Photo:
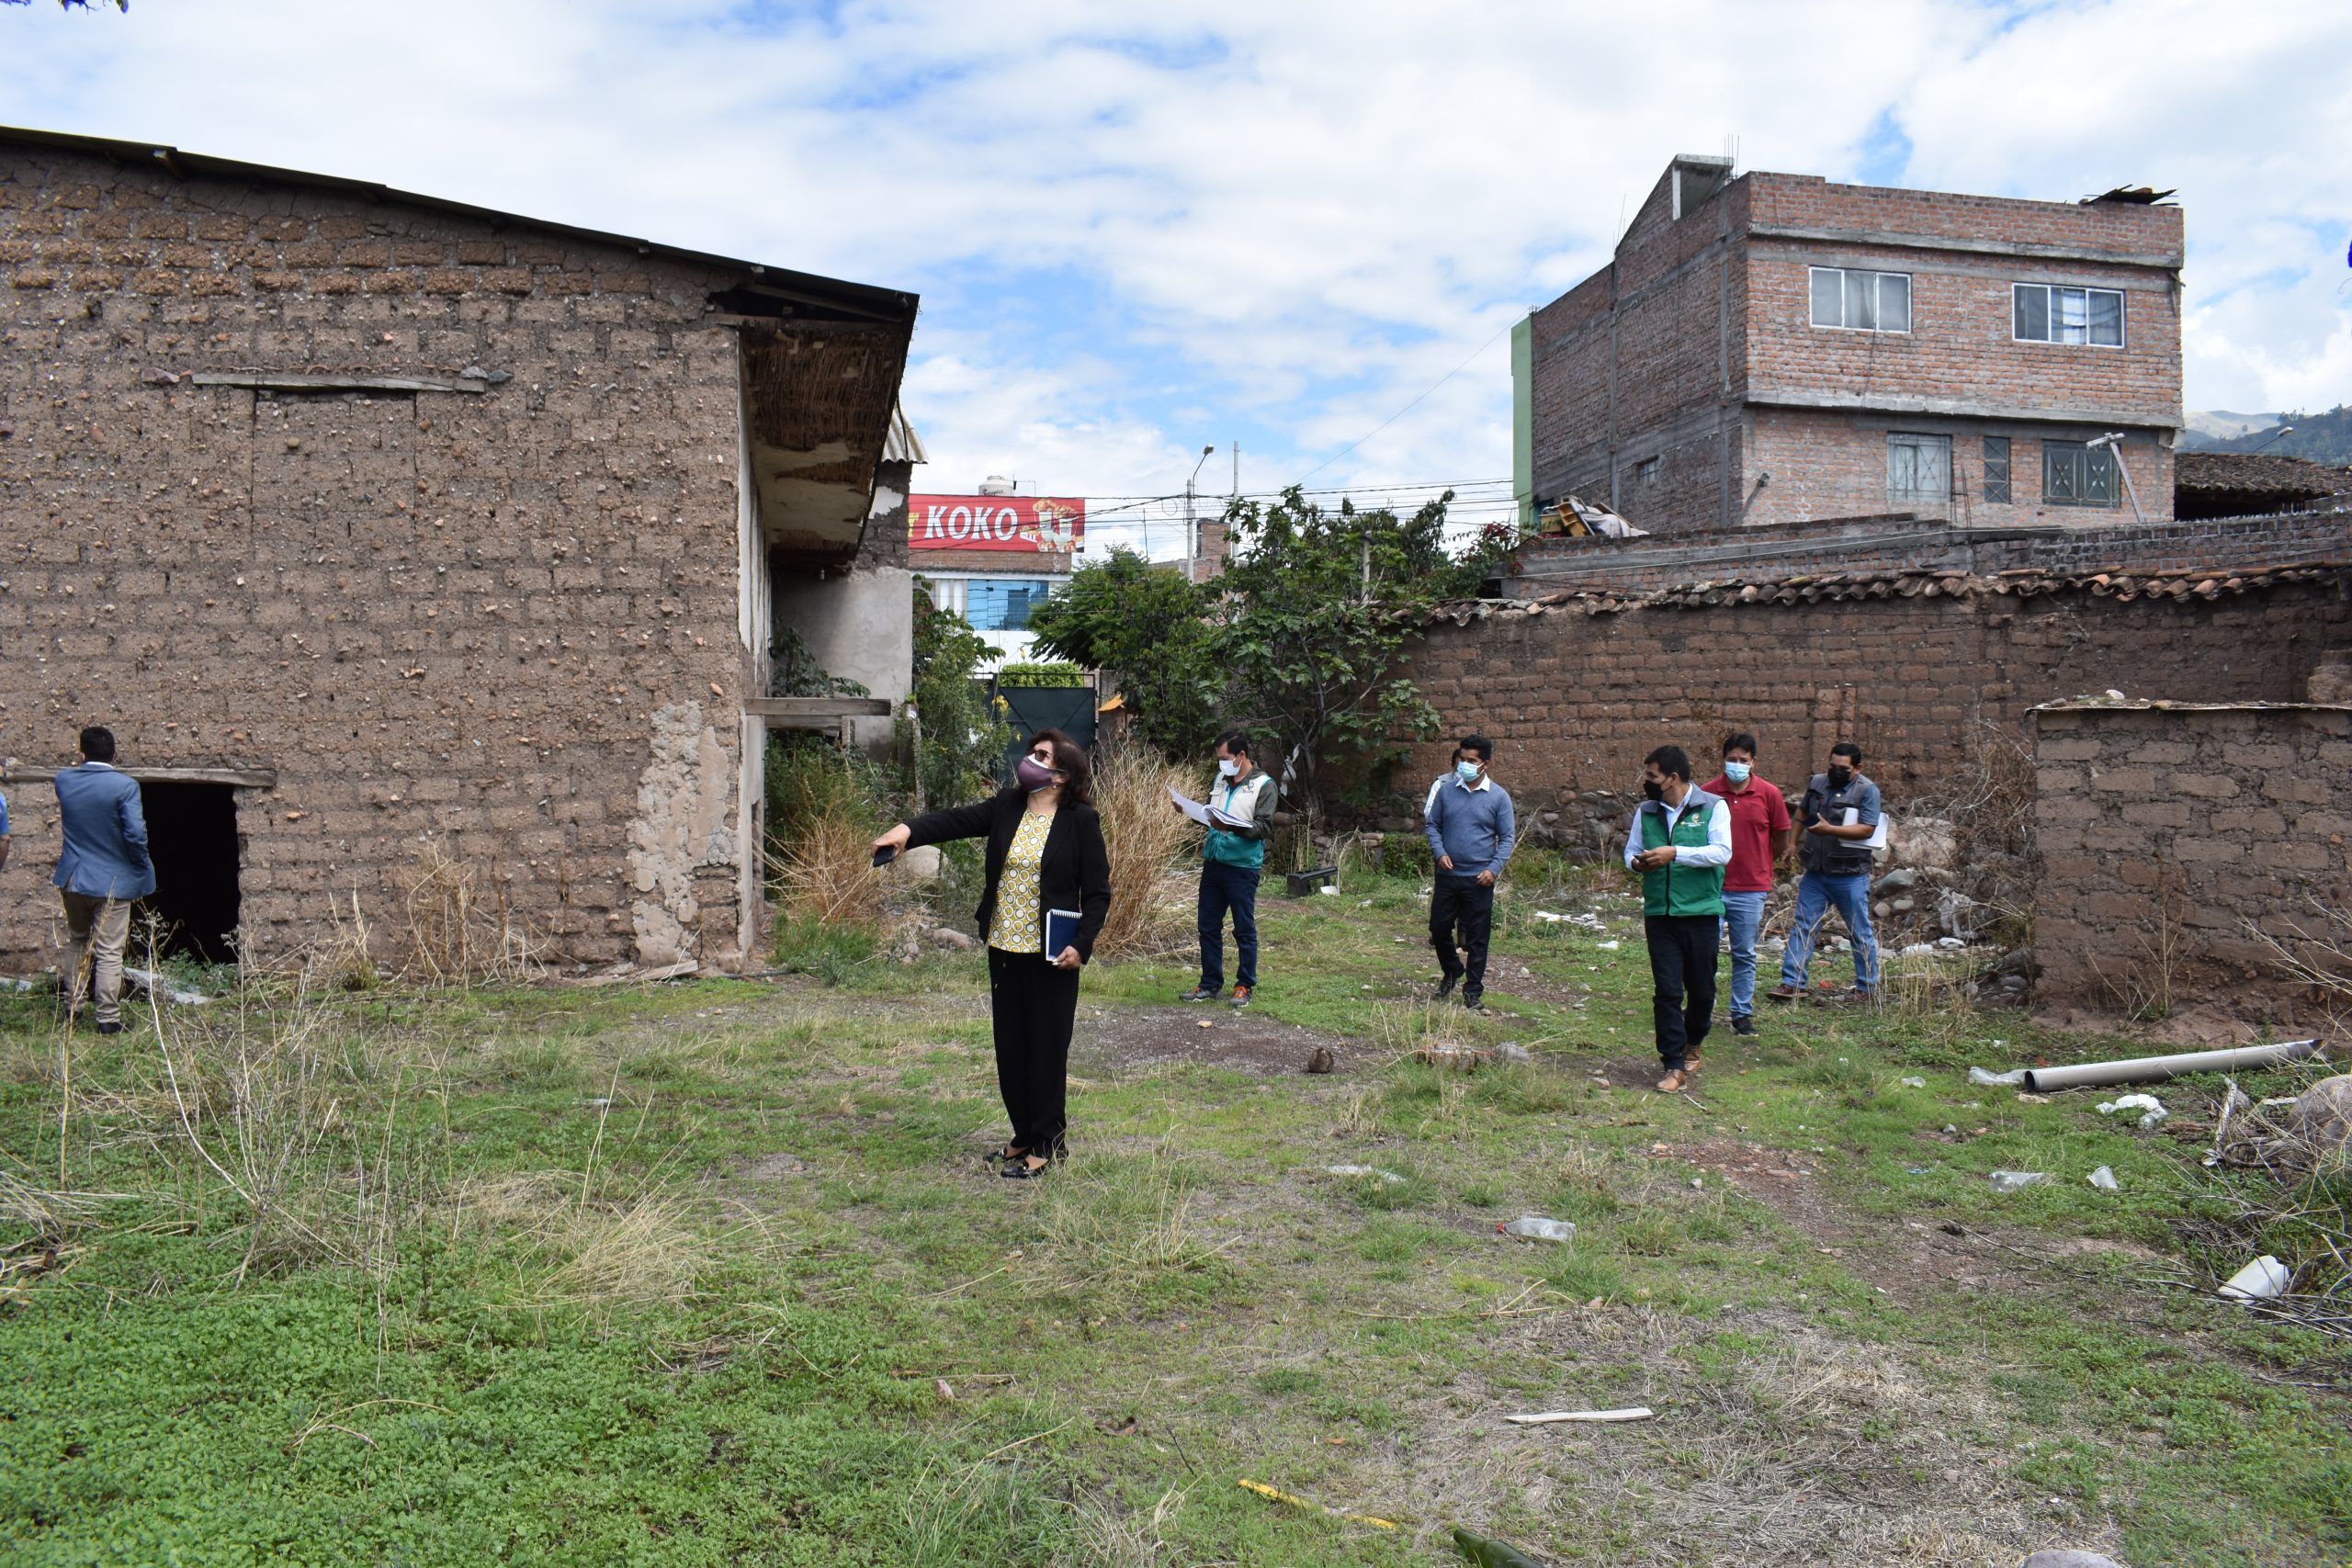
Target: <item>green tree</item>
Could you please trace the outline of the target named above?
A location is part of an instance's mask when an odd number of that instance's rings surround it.
[[[959,804],[994,791],[996,765],[1011,742],[1011,730],[992,706],[976,681],[979,667],[999,654],[956,614],[936,608],[920,577],[913,589],[914,625],[911,701],[917,712],[919,733],[903,739],[900,752],[911,758],[912,775],[907,784],[930,807]]]
[[[1029,626],[1040,652],[1107,672],[1120,692],[1141,739],[1172,757],[1196,756],[1209,747],[1216,731],[1223,682],[1206,617],[1214,593],[1187,581],[1179,571],[1153,567],[1134,551],[1122,547],[1075,573],[1070,582],[1031,613]]]
[[[1429,607],[1473,594],[1517,541],[1489,530],[1459,558],[1447,550],[1445,530],[1450,491],[1402,521],[1390,510],[1361,511],[1344,500],[1335,511],[1311,504],[1295,486],[1272,504],[1238,501],[1227,513],[1235,552],[1217,585],[1225,594],[1210,646],[1231,682],[1231,712],[1274,742],[1262,759],[1278,772],[1287,762],[1295,795],[1320,801],[1351,772],[1376,787],[1402,754],[1401,742],[1435,733],[1439,716],[1396,667],[1400,654]]]

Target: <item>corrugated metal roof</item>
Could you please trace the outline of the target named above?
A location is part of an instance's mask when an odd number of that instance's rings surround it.
[[[0,144],[53,148],[111,158],[124,163],[160,167],[175,175],[303,186],[333,192],[371,203],[410,206],[476,219],[498,226],[517,226],[746,275],[760,291],[803,299],[856,314],[894,321],[911,320],[920,302],[916,294],[795,271],[763,264],[464,203],[354,179],[188,152],[170,146],[0,125]]]
[[[882,455],[882,461],[901,461],[912,463],[928,463],[927,456],[918,434],[899,405],[894,404]]]

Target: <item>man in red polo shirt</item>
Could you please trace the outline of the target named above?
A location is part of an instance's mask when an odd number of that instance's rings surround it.
[[[1750,733],[1736,732],[1723,741],[1723,772],[1702,788],[1725,802],[1731,818],[1733,855],[1724,878],[1724,923],[1732,949],[1731,1023],[1736,1035],[1755,1035],[1754,1009],[1758,940],[1769,895],[1772,889],[1775,864],[1789,853],[1793,841],[1793,823],[1782,791],[1753,773],[1758,742]]]

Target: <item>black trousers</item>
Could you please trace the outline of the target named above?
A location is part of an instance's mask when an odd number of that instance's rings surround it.
[[[1457,943],[1466,953],[1465,999],[1475,999],[1482,994],[1493,915],[1494,886],[1479,885],[1476,878],[1441,873],[1436,876],[1430,918],[1430,941],[1446,977],[1459,976],[1465,973],[1464,961],[1456,955]]]
[[[1067,1063],[1079,990],[1080,971],[1057,969],[1037,954],[1008,953],[990,946],[988,954],[994,1047],[1001,1093],[1011,1122],[1012,1145],[1046,1156],[1061,1154],[1066,1132]]]
[[[1654,980],[1654,1014],[1657,1050],[1668,1070],[1682,1068],[1687,1052],[1700,1047],[1709,1032],[1714,1001],[1721,919],[1720,916],[1645,917],[1645,932]]]

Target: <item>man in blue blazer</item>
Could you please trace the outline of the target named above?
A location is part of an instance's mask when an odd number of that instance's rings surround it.
[[[62,844],[53,881],[60,889],[71,941],[63,985],[69,1013],[78,1014],[86,990],[95,992],[96,1030],[103,1035],[121,1032],[119,1001],[131,904],[156,887],[138,783],[114,766],[115,739],[107,728],[92,727],[80,731],[81,764],[56,773]]]

